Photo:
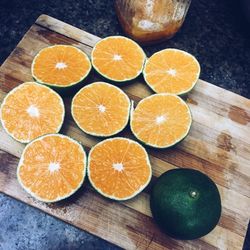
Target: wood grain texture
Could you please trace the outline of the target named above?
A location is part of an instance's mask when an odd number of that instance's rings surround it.
[[[122,247],[128,249],[242,249],[250,214],[250,108],[250,100],[203,81],[199,80],[193,91],[185,97],[191,109],[194,121],[189,135],[186,139],[174,148],[163,150],[147,149],[153,168],[153,180],[167,170],[178,167],[189,167],[200,170],[208,175],[217,183],[222,199],[223,213],[220,221],[216,228],[208,235],[198,240],[190,241],[178,241],[170,238],[162,233],[153,222],[149,206],[149,198],[150,186],[141,194],[129,201],[123,202],[116,202],[108,200],[100,196],[87,184],[69,199],[52,205],[48,205],[34,200],[21,189],[16,179],[16,167],[24,146],[8,136],[0,125],[0,191],[8,195],[40,209],[58,218]],[[0,68],[0,104],[6,94],[13,88],[23,82],[32,80],[30,69],[32,59],[40,49],[55,44],[70,44],[78,47],[90,55],[93,46],[100,38],[67,24],[42,14],[26,34],[9,57]],[[61,132],[66,134],[81,142],[87,150],[88,150],[100,140],[81,132],[72,119],[70,112],[70,98],[64,98],[66,109],[66,118]],[[136,102],[152,93],[140,77],[132,83],[121,88]],[[128,128],[119,135],[134,138]],[[87,83],[99,79],[93,71]]]

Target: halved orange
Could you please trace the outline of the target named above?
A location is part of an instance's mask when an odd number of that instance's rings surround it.
[[[200,67],[199,63],[195,57],[188,53],[184,51],[175,49],[165,49],[154,54],[146,61],[145,67],[143,71],[144,78],[146,82],[153,91],[157,93],[168,93],[180,95],[184,94],[188,92],[194,87],[196,83],[199,78],[200,72]]]
[[[53,202],[61,200],[68,197],[77,191],[84,181],[86,173],[86,154],[82,146],[74,140],[64,135],[58,134],[50,134],[37,138],[26,146],[22,154],[17,170],[17,174],[18,180],[22,187],[32,196],[39,200],[46,202]]]
[[[91,184],[98,192],[106,197],[116,200],[126,200],[135,196],[145,188],[151,180],[152,172],[147,152],[140,144],[132,140],[125,138],[116,137],[112,139],[107,139],[99,143],[92,148],[89,154],[88,163],[88,176]]]
[[[10,136],[23,143],[27,143],[36,138],[45,134],[59,132],[63,123],[65,111],[62,98],[53,90],[47,87],[34,82],[27,82],[22,84],[10,91],[4,99],[1,106],[0,115],[3,127]]]
[[[127,124],[129,119],[130,109],[130,101],[127,95],[119,88],[107,83],[103,82],[96,82],[82,88],[74,97],[72,101],[71,111],[74,119],[78,126],[86,133],[96,136],[102,136],[100,137],[110,136],[116,134],[125,128]]]
[[[89,73],[91,69],[91,64],[89,59],[87,55],[81,50],[73,46],[67,45],[55,45],[43,49],[37,54],[33,61],[31,71],[32,69],[32,75],[36,81],[40,83],[45,84],[58,90],[75,85],[85,79]]]
[[[142,72],[145,60],[145,54],[142,49],[137,43],[130,39],[122,36],[110,36],[99,41],[95,46],[92,51],[92,57],[91,55],[92,64],[96,71],[106,78],[117,82],[121,82],[131,80],[135,78]]]
[[[190,129],[192,120],[190,111],[188,106],[181,98],[176,95],[168,94],[155,94],[141,100],[138,104],[134,111],[131,112],[131,119],[130,123],[132,132],[139,140],[148,145],[152,147],[161,148],[166,148],[174,145],[186,137]]]

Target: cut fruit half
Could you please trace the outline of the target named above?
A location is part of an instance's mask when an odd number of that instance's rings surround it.
[[[17,174],[18,180],[22,187],[31,195],[37,199],[46,202],[53,202],[61,200],[68,197],[77,191],[84,181],[86,173],[86,154],[82,146],[74,140],[66,136],[59,134],[49,134],[36,139],[26,146],[22,154],[17,170]]]
[[[152,147],[159,148],[166,148],[174,145],[186,137],[190,129],[192,120],[191,113],[187,104],[179,97],[175,95],[169,94],[154,94],[140,101],[134,111],[131,112],[131,119],[130,123],[131,129],[133,133],[139,140],[148,145]]]
[[[140,144],[130,139],[117,137],[112,139],[107,139],[99,143],[92,148],[89,154],[88,163],[88,176],[92,185],[98,192],[106,197],[116,200],[126,200],[132,198],[142,191],[147,186],[151,179],[152,171],[147,152]]]
[[[58,90],[65,88],[68,88],[79,83],[85,79],[89,73],[91,69],[91,65],[90,61],[88,57],[84,52],[77,48],[69,45],[55,45],[43,49],[37,54],[33,61],[32,66],[32,75],[36,81],[40,83],[45,84]]]
[[[116,134],[125,128],[127,124],[129,119],[130,109],[130,101],[127,95],[119,88],[107,83],[103,82],[96,82],[82,88],[75,96],[72,101],[71,111],[73,118],[79,127],[86,133],[91,135],[103,137],[110,136]]]
[[[145,65],[143,72],[144,78],[146,82],[153,91],[157,93],[169,93],[173,94],[180,95],[184,94],[188,92],[194,87],[196,83],[199,78],[200,72],[200,67],[199,63],[195,57],[188,53],[184,51],[175,49],[165,49],[154,54],[148,59]]]
[[[117,82],[121,82],[131,80],[135,78],[142,72],[145,60],[145,54],[140,46],[132,40],[122,36],[110,36],[99,41],[95,46],[92,51],[92,64],[96,71],[104,77]]]
[[[36,138],[45,134],[59,132],[63,123],[65,111],[62,98],[53,90],[45,86],[32,82],[27,82],[18,86],[9,92],[2,102],[0,113],[1,121],[4,128],[8,134],[18,141],[23,143],[27,143]]]

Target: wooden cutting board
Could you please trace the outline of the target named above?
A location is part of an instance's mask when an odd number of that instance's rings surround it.
[[[191,109],[194,121],[189,136],[176,147],[164,150],[158,150],[148,149],[155,177],[170,169],[178,167],[189,167],[200,170],[208,175],[217,183],[222,199],[223,212],[219,223],[211,233],[201,239],[190,241],[180,241],[172,239],[162,233],[153,222],[149,206],[149,188],[132,200],[125,202],[116,202],[105,199],[95,192],[88,184],[67,200],[49,205],[37,201],[30,197],[18,184],[16,178],[16,167],[24,146],[10,138],[3,130],[0,124],[0,191],[8,195],[46,212],[62,220],[126,249],[242,249],[250,214],[250,100],[203,81],[199,80],[196,86],[188,96],[187,101]],[[11,89],[23,82],[32,80],[30,69],[32,59],[40,49],[53,44],[70,44],[78,47],[90,55],[93,46],[100,38],[48,16],[42,15],[37,20],[4,63],[0,69],[0,102]],[[62,132],[81,142],[87,150],[99,141],[95,138],[87,135],[78,129],[70,114],[70,98],[65,98],[66,112],[66,117]],[[152,94],[141,78],[122,88],[135,101]],[[128,129],[121,134],[134,138]],[[98,79],[93,73],[90,82]]]

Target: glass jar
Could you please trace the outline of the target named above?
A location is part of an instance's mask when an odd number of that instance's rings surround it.
[[[143,44],[147,44],[151,43],[158,42],[171,38],[179,30],[183,23],[191,2],[191,0],[115,0],[115,6],[118,18],[125,32],[131,37],[135,40]]]

